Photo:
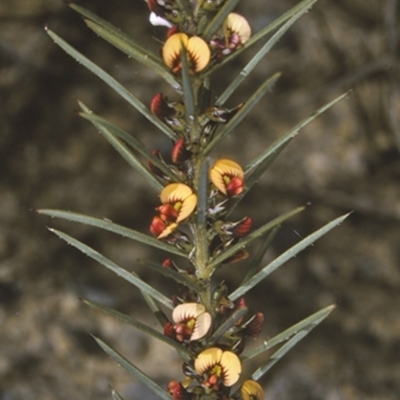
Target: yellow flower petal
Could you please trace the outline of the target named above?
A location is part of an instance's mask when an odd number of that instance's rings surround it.
[[[210,60],[211,56],[211,52],[209,47],[205,41],[201,37],[194,36],[189,39],[187,46],[187,50],[192,61],[193,65],[194,72],[198,72],[204,69],[208,64]]]
[[[163,47],[162,52],[163,59],[166,65],[174,71],[177,66],[181,64],[180,57],[182,49],[182,44],[186,47],[189,40],[189,36],[184,33],[177,33],[170,36],[165,43]]]
[[[246,380],[243,384],[241,388],[241,393],[243,400],[263,400],[264,398],[264,392],[260,384],[253,380]]]
[[[157,239],[161,239],[166,237],[170,235],[178,226],[178,224],[176,223],[171,223],[157,238]]]
[[[223,369],[223,382],[225,386],[229,387],[235,384],[239,379],[241,372],[241,363],[237,355],[229,351],[225,351],[222,355],[220,363]]]
[[[208,332],[211,326],[212,320],[211,315],[207,312],[203,313],[197,317],[195,326],[192,334],[190,339],[191,341],[198,340],[204,337]]]
[[[179,323],[188,319],[193,318],[197,318],[198,316],[206,311],[205,307],[201,304],[195,303],[185,303],[179,305],[175,307],[172,314],[172,318],[175,323]]]
[[[180,222],[190,216],[196,207],[197,203],[197,196],[194,194],[192,194],[186,198],[183,202],[181,207],[179,211],[178,218],[177,216],[176,222]]]
[[[162,204],[173,203],[179,201],[183,201],[193,193],[191,188],[185,184],[177,183],[167,185],[161,192],[160,197]]]
[[[223,351],[221,349],[213,347],[205,350],[198,355],[195,361],[194,367],[197,374],[201,375],[205,373],[208,369],[219,363],[222,356]]]
[[[241,166],[235,162],[231,160],[227,159],[219,159],[210,170],[210,179],[213,184],[225,195],[227,194],[226,185],[224,178],[226,176],[233,177],[238,176],[236,177],[244,178],[244,172]]]
[[[224,23],[224,32],[234,33],[238,34],[240,38],[241,44],[245,43],[251,36],[251,28],[249,24],[246,19],[242,16],[236,13],[230,13],[226,19]]]
[[[164,44],[162,54],[164,63],[176,73],[181,69],[181,60],[182,46],[185,47],[189,57],[191,72],[198,72],[204,69],[209,63],[211,56],[211,52],[209,47],[205,41],[202,38],[195,36],[189,38],[185,33],[177,33],[170,36]]]

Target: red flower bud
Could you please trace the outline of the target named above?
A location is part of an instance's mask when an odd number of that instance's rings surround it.
[[[247,217],[243,220],[237,225],[236,225],[232,231],[233,236],[237,238],[242,238],[248,235],[248,234],[251,229],[253,220],[249,217]]]
[[[191,153],[187,150],[185,146],[185,142],[184,138],[180,138],[175,144],[172,150],[171,158],[173,163],[177,164],[181,164],[189,158]]]
[[[245,329],[245,334],[254,338],[257,338],[261,331],[263,327],[264,320],[264,316],[263,313],[259,312],[254,315],[254,316],[248,323]]]
[[[151,102],[150,108],[153,114],[157,116],[159,119],[163,120],[166,118],[170,118],[176,115],[176,110],[172,107],[169,106],[166,100],[163,96],[162,93],[157,93],[154,97]]]
[[[166,224],[159,216],[155,216],[152,221],[150,227],[150,231],[153,235],[158,237],[166,228]]]
[[[162,264],[163,267],[171,269],[173,264],[171,259],[169,257],[168,259],[164,260]]]
[[[172,338],[175,338],[175,331],[171,322],[167,322],[164,327],[164,335],[168,336]]]

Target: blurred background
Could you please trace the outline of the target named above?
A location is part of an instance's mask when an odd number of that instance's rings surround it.
[[[236,213],[237,219],[249,214],[257,226],[300,205],[309,205],[301,215],[285,223],[266,257],[265,263],[314,230],[342,214],[354,211],[344,223],[280,269],[252,291],[249,300],[252,310],[265,312],[265,325],[261,338],[265,340],[324,306],[337,302],[337,310],[277,364],[263,380],[268,400],[298,400],[399,399],[400,364],[400,87],[399,40],[400,2],[396,0],[322,0],[291,29],[230,100],[229,107],[246,100],[265,78],[280,70],[282,78],[238,128],[219,147],[213,156],[228,156],[244,164],[306,116],[344,92],[352,90],[347,97],[307,127],[278,158]],[[52,235],[45,227],[50,226],[66,231],[170,294],[174,287],[136,265],[138,257],[162,261],[164,256],[149,248],[95,229],[40,217],[33,211],[38,208],[59,208],[106,218],[146,233],[159,200],[148,186],[103,139],[89,123],[78,117],[76,99],[82,99],[91,109],[137,136],[151,148],[170,149],[168,139],[105,85],[54,45],[43,29],[47,25],[124,84],[147,106],[156,92],[162,92],[172,100],[179,99],[155,74],[118,52],[87,29],[79,16],[58,0],[0,0],[0,400],[109,399],[112,385],[127,399],[155,397],[100,351],[89,334],[101,336],[163,386],[171,379],[181,379],[180,361],[172,350],[132,329],[87,308],[78,298],[84,297],[108,305],[157,327],[134,288]],[[145,2],[137,0],[88,0],[79,2],[157,52],[165,36],[165,29],[150,26]],[[248,19],[255,32],[299,2],[292,0],[273,2],[251,0],[237,8]],[[256,50],[251,50],[215,76],[214,97],[218,95]],[[228,283],[233,289],[243,274],[244,263],[226,267],[217,278],[229,276]]]

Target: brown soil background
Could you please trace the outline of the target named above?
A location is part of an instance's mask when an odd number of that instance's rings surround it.
[[[284,74],[272,94],[267,95],[246,121],[218,148],[214,155],[231,156],[244,164],[304,117],[350,88],[350,96],[305,129],[271,167],[236,214],[253,216],[257,226],[299,205],[310,204],[305,213],[284,224],[267,258],[271,259],[326,222],[346,212],[355,211],[347,221],[268,278],[253,291],[249,301],[254,311],[261,309],[267,318],[262,337],[268,338],[327,304],[338,303],[337,311],[271,370],[265,379],[266,398],[302,400],[399,399],[400,387],[400,243],[400,139],[399,40],[400,2],[396,0],[321,0],[307,15],[300,19],[245,83],[230,103],[231,107],[244,100],[271,74],[279,70]],[[104,303],[157,327],[134,288],[60,241],[45,229],[47,224],[66,231],[168,292],[170,285],[136,266],[136,258],[163,259],[163,255],[143,246],[94,229],[40,217],[32,210],[39,208],[59,208],[107,218],[146,233],[158,198],[91,126],[75,114],[77,97],[93,109],[138,136],[151,148],[168,149],[169,141],[112,91],[53,44],[42,29],[47,25],[121,81],[146,104],[159,90],[174,99],[174,94],[153,74],[127,58],[87,30],[79,16],[58,0],[0,0],[0,150],[1,154],[0,209],[0,400],[110,399],[109,385],[118,389],[126,399],[155,398],[97,348],[89,333],[104,338],[163,386],[172,378],[181,379],[179,360],[173,352],[132,329],[88,309],[78,298],[84,297]],[[148,25],[146,4],[138,0],[88,0],[80,3],[95,11],[156,51],[165,30]],[[238,7],[256,31],[298,2],[290,0],[271,2],[251,0]],[[214,94],[218,94],[250,56],[251,52],[217,76]],[[240,265],[223,270],[232,288],[241,275]]]

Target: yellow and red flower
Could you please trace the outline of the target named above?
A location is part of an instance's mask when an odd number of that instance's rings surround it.
[[[186,341],[184,340],[193,341],[198,340],[204,337],[208,332],[211,326],[212,320],[211,316],[202,304],[194,303],[183,303],[174,308],[172,318],[174,322],[173,326],[163,331],[167,334],[174,337],[180,341]]]
[[[251,28],[249,24],[246,19],[242,16],[236,13],[230,13],[224,22],[223,27],[226,40],[227,44],[229,48],[235,48],[239,47],[245,43],[251,36]]]
[[[264,393],[263,389],[260,384],[253,380],[246,380],[243,384],[241,388],[241,395],[243,399],[244,400],[263,400],[264,398]]]
[[[210,60],[211,56],[210,48],[202,38],[195,36],[190,37],[184,33],[175,33],[168,38],[163,47],[162,52],[163,59],[166,65],[175,73],[180,72],[182,65],[181,58],[182,48],[185,48],[188,57],[189,69],[191,73],[196,73],[206,68]]]
[[[160,216],[155,216],[152,221],[150,228],[150,231],[159,239],[167,237],[177,228],[179,223],[190,216],[196,207],[197,203],[197,197],[189,186],[179,183],[174,183],[166,186],[161,192],[160,197],[162,205],[156,209],[160,212]]]
[[[235,162],[231,160],[227,159],[219,159],[210,170],[210,179],[213,184],[225,195],[229,197],[239,195],[243,191],[244,187],[244,172],[241,166]]]
[[[242,370],[240,361],[237,355],[230,351],[224,351],[216,347],[212,347],[201,352],[196,358],[194,366],[196,373],[205,377],[203,385],[207,387],[211,387],[217,390],[221,383],[227,387],[234,385],[239,379]]]

